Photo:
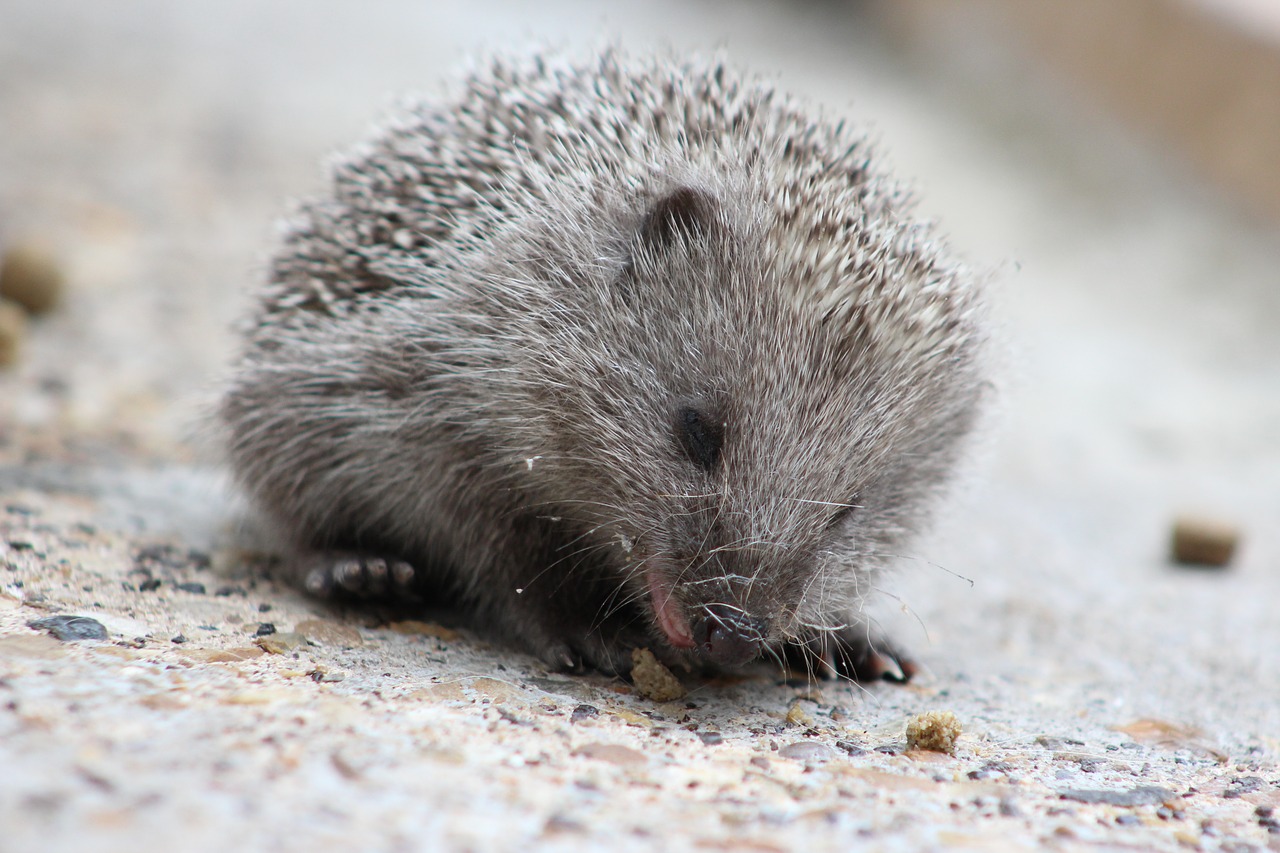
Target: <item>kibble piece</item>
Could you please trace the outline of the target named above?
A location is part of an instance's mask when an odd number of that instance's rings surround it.
[[[634,686],[639,694],[655,702],[673,701],[686,695],[686,690],[665,665],[658,661],[649,649],[634,649],[632,653],[633,667],[631,673]]]
[[[1175,519],[1172,535],[1172,553],[1174,560],[1180,563],[1220,567],[1227,565],[1233,557],[1240,538],[1240,529],[1228,521],[1201,516],[1185,515]]]
[[[908,723],[906,729],[907,748],[926,750],[954,754],[956,741],[962,732],[961,723],[952,711],[927,711],[912,718]]]
[[[788,726],[798,726],[811,727],[815,724],[813,718],[806,712],[799,702],[795,702],[789,709],[785,719]]]
[[[38,243],[22,243],[9,248],[0,261],[0,296],[21,306],[32,315],[42,314],[53,309],[61,299],[64,283],[64,275],[52,251]]]

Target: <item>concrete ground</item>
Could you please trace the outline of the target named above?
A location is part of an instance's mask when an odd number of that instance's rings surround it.
[[[903,54],[849,3],[501,2],[380,3],[11,0],[0,12],[0,244],[49,240],[69,275],[64,306],[32,324],[19,363],[0,374],[0,851],[704,849],[1280,849],[1280,244],[1274,227],[1247,220],[1175,162],[1115,129],[997,40],[945,55]],[[998,411],[952,510],[904,563],[880,617],[929,668],[910,686],[789,685],[773,674],[694,685],[683,700],[655,704],[617,680],[550,674],[528,657],[433,623],[331,611],[273,583],[203,442],[200,421],[233,349],[232,332],[287,199],[319,188],[323,155],[357,138],[397,91],[431,89],[468,51],[530,40],[713,48],[875,128],[897,169],[917,179],[926,209],[993,275],[1005,349]],[[1168,527],[1182,510],[1224,515],[1245,531],[1237,558],[1223,570],[1178,568],[1168,560]],[[927,710],[953,711],[965,729],[953,756],[905,749],[905,721]],[[108,639],[61,643],[28,623],[57,615],[88,615],[106,627]]]

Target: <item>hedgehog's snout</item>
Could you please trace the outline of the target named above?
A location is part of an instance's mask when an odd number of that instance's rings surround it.
[[[758,657],[763,650],[768,632],[768,624],[765,620],[751,616],[738,608],[722,604],[711,604],[703,607],[701,615],[694,624],[694,638],[698,648],[707,659],[721,666],[732,667],[744,664]]]

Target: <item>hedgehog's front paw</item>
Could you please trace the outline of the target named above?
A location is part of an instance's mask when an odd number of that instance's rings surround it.
[[[631,651],[641,644],[638,637],[634,642],[621,641],[607,642],[601,637],[586,636],[555,640],[546,644],[539,655],[547,665],[559,671],[578,673],[594,671],[607,675],[624,676],[631,670]]]
[[[845,678],[864,683],[879,680],[906,684],[918,671],[918,665],[892,643],[863,626],[852,626],[835,631],[818,633],[804,641],[788,644],[785,657],[792,669],[801,669],[811,677],[826,679]]]
[[[415,571],[410,564],[397,558],[359,554],[348,552],[308,552],[295,557],[297,575],[308,592],[321,598],[350,597],[364,600],[405,598],[413,595]]]

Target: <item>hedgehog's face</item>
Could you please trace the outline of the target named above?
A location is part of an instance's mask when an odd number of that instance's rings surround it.
[[[712,194],[682,186],[652,204],[607,311],[581,346],[584,358],[573,365],[600,380],[580,384],[570,408],[587,410],[587,418],[565,422],[563,457],[586,460],[577,502],[604,508],[594,528],[611,539],[630,600],[647,602],[656,633],[672,647],[724,667],[743,664],[784,641],[799,641],[845,626],[869,590],[873,572],[911,530],[924,496],[947,474],[956,437],[967,429],[972,381],[961,371],[875,342],[874,336],[851,334],[846,320],[797,299],[797,286],[760,258],[771,251],[751,229],[751,216],[731,211]]]
[[[668,446],[662,469],[671,482],[643,498],[646,529],[635,532],[630,557],[639,570],[634,582],[647,598],[658,633],[672,646],[721,666],[739,666],[783,642],[803,642],[823,632],[848,627],[886,556],[900,551],[902,535],[912,527],[924,493],[945,473],[947,448],[934,449],[897,418],[917,416],[904,388],[847,387],[847,394],[818,395],[802,374],[775,373],[776,384],[763,368],[749,373],[751,380],[726,383],[720,393],[674,399],[666,416]]]

